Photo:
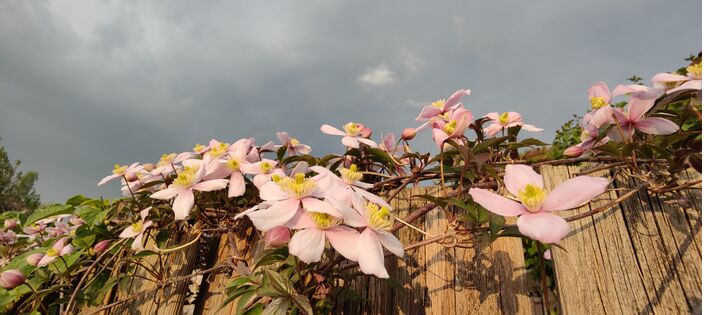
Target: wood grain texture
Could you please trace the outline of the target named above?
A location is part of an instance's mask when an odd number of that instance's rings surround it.
[[[610,209],[587,218],[571,222],[572,231],[560,244],[566,251],[556,248],[552,250],[561,309],[564,314],[610,314],[614,313],[635,314],[664,313],[669,314],[685,314],[697,311],[701,301],[701,246],[693,238],[701,236],[701,212],[683,207],[666,195],[649,195],[643,190],[636,196]],[[579,167],[553,166],[542,166],[541,171],[547,188],[552,189],[578,172]],[[563,211],[559,214],[565,217],[586,212],[611,203],[627,191],[612,191],[600,196],[589,204],[574,210]],[[637,185],[632,177],[619,173],[615,177],[611,187],[629,189]],[[701,196],[686,194],[693,204],[701,204]],[[610,178],[609,170],[590,174]]]

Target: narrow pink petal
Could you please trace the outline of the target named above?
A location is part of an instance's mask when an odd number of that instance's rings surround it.
[[[139,251],[144,250],[143,241],[143,233],[139,233],[135,238],[132,243],[131,248],[136,251]]]
[[[318,262],[321,258],[325,245],[325,235],[322,231],[315,228],[308,228],[310,229],[300,230],[294,234],[289,242],[289,253],[297,257],[302,261],[306,263]]]
[[[321,132],[331,135],[344,136],[346,135],[346,133],[336,128],[326,124],[325,124],[320,127]]]
[[[176,220],[183,220],[188,217],[188,215],[194,203],[194,193],[190,190],[184,190],[178,194],[174,201],[173,206],[174,215]]]
[[[57,258],[57,256],[52,256],[44,255],[38,263],[37,266],[39,267],[43,267],[48,265],[54,262]]]
[[[634,85],[619,85],[614,88],[613,92],[613,96],[618,96],[626,94],[628,94],[639,91],[646,91],[651,88],[650,87],[642,85],[638,85],[632,84]]]
[[[587,93],[588,97],[590,100],[595,97],[599,97],[604,98],[604,99],[608,105],[611,101],[611,94],[609,89],[605,82],[601,81],[594,84],[588,89]]]
[[[679,130],[679,126],[673,122],[667,119],[658,117],[648,117],[650,118],[645,118],[638,121],[634,124],[635,128],[639,130],[644,133],[656,135],[664,135],[671,134]]]
[[[252,180],[253,184],[258,188],[259,188],[268,183],[271,182],[271,174],[257,174]]]
[[[387,231],[383,230],[376,230],[377,237],[383,246],[388,250],[395,255],[399,257],[404,257],[404,248],[402,244],[394,235]]]
[[[485,136],[490,137],[492,137],[499,133],[504,127],[498,123],[491,123],[488,127],[483,129]]]
[[[701,90],[702,86],[702,84],[701,80],[690,80],[685,82],[679,86],[674,88],[667,91],[668,94],[671,93],[682,90],[691,89],[697,90]]]
[[[419,122],[421,121],[425,121],[440,114],[442,110],[429,105],[423,107],[419,115],[415,120]]]
[[[282,200],[290,198],[280,187],[277,183],[271,181],[259,187],[260,197],[262,200],[269,201],[277,201]]]
[[[602,107],[597,110],[592,112],[593,113],[589,121],[589,125],[598,128],[605,124],[609,123],[613,121],[614,109],[609,105]]]
[[[543,189],[543,181],[542,176],[535,172],[532,167],[525,165],[507,165],[505,169],[504,183],[508,191],[515,196],[518,196],[518,192],[526,186],[526,185],[531,184]]]
[[[345,224],[354,227],[365,227],[368,223],[366,218],[361,215],[358,211],[346,204],[346,202],[332,198],[328,199],[325,200],[333,205],[336,209],[340,212]]]
[[[134,230],[131,225],[128,225],[121,233],[118,237],[121,238],[131,238],[141,233],[134,231]]]
[[[508,112],[508,123],[510,124],[520,122],[522,122],[522,115],[516,112]]]
[[[228,185],[229,181],[228,179],[212,179],[214,180],[209,180],[205,181],[195,184],[192,188],[196,190],[203,191],[205,192],[218,190],[223,189]]]
[[[689,77],[684,76],[670,73],[659,73],[650,78],[653,83],[675,82],[677,82],[689,80]]]
[[[524,130],[532,132],[539,132],[544,130],[544,129],[536,127],[536,126],[528,124],[523,124],[521,128],[521,130]]]
[[[300,202],[295,199],[288,199],[275,202],[267,209],[263,209],[249,213],[248,216],[258,230],[265,232],[274,227],[280,225],[284,225],[296,215]]]
[[[525,214],[520,216],[517,221],[517,226],[522,234],[532,239],[537,240],[545,244],[552,244],[557,242],[564,238],[569,233],[570,229],[569,224],[562,218],[549,212],[539,212],[535,213]]]
[[[458,104],[464,96],[469,96],[472,92],[468,89],[461,89],[456,91],[446,100],[443,110],[444,109],[446,110]]]
[[[388,278],[389,276],[384,265],[384,255],[382,247],[376,233],[372,229],[368,228],[361,233],[358,242],[359,249],[365,253],[359,256],[358,258],[360,269],[366,274],[372,274],[380,278]]]
[[[74,248],[73,249],[73,245],[70,244],[62,248],[59,254],[59,256],[64,256],[72,253]]]
[[[97,185],[98,186],[100,186],[108,182],[113,179],[121,177],[120,175],[113,174],[105,177],[102,180],[101,179]]]
[[[468,193],[472,196],[473,200],[481,205],[485,208],[493,213],[504,216],[517,216],[526,213],[525,207],[519,203],[502,196],[496,194],[490,191],[483,189],[471,188]]]
[[[392,209],[392,207],[382,198],[376,195],[365,190],[354,187],[352,187],[353,190],[367,200],[378,205],[384,206],[389,208]]]
[[[498,121],[499,119],[499,113],[497,112],[492,112],[487,114],[486,113],[485,117],[490,119],[493,120]]]
[[[228,190],[228,197],[231,198],[242,196],[245,192],[246,187],[243,175],[238,171],[236,171],[231,174],[230,179]]]
[[[357,137],[356,140],[365,144],[373,148],[377,148],[378,147],[377,143],[372,140],[360,137]]]
[[[335,226],[323,231],[324,232],[332,247],[346,258],[353,261],[357,261],[359,254],[358,240],[360,235],[358,231],[346,226]]]
[[[309,211],[329,214],[339,218],[343,215],[338,211],[330,204],[324,201],[310,197],[302,198],[301,200],[304,210]]]
[[[627,124],[623,125],[616,125],[612,127],[609,129],[608,134],[609,139],[616,142],[623,142],[624,140],[622,136],[622,133],[626,138],[627,139],[631,139],[634,133],[634,128],[630,125],[632,124]]]
[[[654,93],[642,92],[634,92],[631,97],[628,104],[628,116],[629,120],[634,121],[638,120],[640,118],[648,111],[654,106],[655,101],[657,97]]]
[[[307,212],[299,209],[291,219],[286,222],[286,227],[292,229],[304,229],[313,228],[317,227],[317,225]]]
[[[609,182],[606,178],[586,176],[578,176],[564,182],[550,192],[543,203],[542,208],[543,211],[556,211],[569,209],[577,207],[589,201],[595,197],[605,192]]]
[[[282,144],[286,144],[290,142],[290,137],[288,133],[286,132],[277,132],[276,135],[279,140]]]
[[[358,140],[354,137],[348,136],[344,136],[341,140],[342,144],[343,144],[348,147],[355,148],[359,148],[359,144]]]
[[[432,131],[432,136],[438,148],[438,149],[442,149],[444,144],[444,140],[448,139],[448,135],[442,130],[437,128],[433,128]]]

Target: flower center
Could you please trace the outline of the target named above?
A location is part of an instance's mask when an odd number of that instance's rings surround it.
[[[162,166],[170,164],[173,162],[176,156],[175,152],[170,154],[163,154],[160,159],[160,160],[157,164],[160,166]]]
[[[264,173],[269,173],[269,172],[273,167],[274,166],[270,163],[266,161],[260,163],[260,170]]]
[[[449,135],[453,133],[456,130],[457,126],[457,121],[453,119],[454,120],[450,120],[448,123],[447,122],[443,128],[444,132]]]
[[[389,214],[389,208],[384,206],[380,207],[379,205],[372,203],[367,203],[365,207],[369,221],[370,226],[375,229],[382,229],[387,230],[391,228],[393,224],[393,220]]]
[[[141,233],[143,228],[143,226],[142,222],[136,222],[132,224],[131,227],[133,231],[133,232],[137,233]]]
[[[499,123],[502,125],[507,125],[509,120],[509,113],[507,112],[503,112],[499,117]]]
[[[700,61],[700,63],[688,66],[686,69],[687,71],[689,76],[695,79],[701,79],[702,77],[702,64]]]
[[[206,148],[205,146],[199,143],[198,143],[194,146],[193,151],[197,153],[200,152],[204,151]]]
[[[343,128],[348,135],[352,136],[356,136],[361,130],[361,128],[359,126],[359,124],[353,122],[349,122],[343,126]]]
[[[227,143],[219,143],[219,144],[213,147],[210,151],[206,153],[212,157],[219,157],[223,156],[226,152],[229,146]]]
[[[605,106],[608,105],[606,102],[605,98],[601,97],[592,97],[590,100],[592,108],[593,109],[595,110]]]
[[[60,252],[57,249],[53,248],[49,248],[46,253],[46,255],[50,257],[54,257],[58,256]]]
[[[444,107],[445,103],[445,99],[441,99],[431,103],[431,105],[432,107],[440,109]]]
[[[528,184],[521,189],[518,193],[518,197],[521,201],[524,206],[531,212],[539,212],[542,204],[548,193],[543,189],[537,186],[532,184]]]
[[[340,173],[345,183],[349,184],[353,184],[358,181],[362,179],[363,175],[357,171],[357,166],[354,164],[352,164],[349,169],[343,168],[340,169]]]
[[[290,145],[292,146],[296,146],[300,144],[300,141],[299,140],[295,138],[291,138],[290,141]]]
[[[118,175],[124,175],[125,172],[128,166],[120,166],[119,164],[115,164],[114,167],[113,174]]]
[[[235,158],[231,158],[227,160],[226,166],[229,170],[233,172],[239,170],[240,164],[240,162]]]
[[[327,229],[337,225],[341,222],[341,220],[329,214],[311,211],[308,212],[312,219],[316,224],[319,229]]]
[[[174,185],[176,185],[184,187],[189,187],[193,184],[192,183],[196,176],[197,170],[198,172],[198,167],[194,166],[187,166],[183,168],[174,181]]]
[[[583,129],[581,135],[580,134],[580,139],[583,143],[584,142],[590,139],[591,137],[589,130]]]
[[[301,198],[306,197],[312,194],[317,188],[317,184],[311,179],[305,177],[305,174],[301,173],[294,174],[294,178],[288,177],[276,181],[280,188],[290,196],[297,198]]]

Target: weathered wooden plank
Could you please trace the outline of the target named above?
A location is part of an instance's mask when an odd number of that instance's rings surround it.
[[[554,248],[552,252],[562,311],[566,314],[579,313],[689,313],[701,300],[701,249],[693,239],[692,235],[701,235],[701,221],[688,219],[694,214],[671,202],[662,196],[649,196],[643,189],[638,195],[607,211],[571,223],[572,231],[560,244],[567,252]],[[544,166],[540,168],[545,181],[546,188],[551,189],[578,172],[577,167]],[[564,217],[581,213],[609,204],[627,192],[611,192],[604,194],[585,207],[561,212]],[[619,173],[615,178],[614,184],[616,188],[634,188],[637,184],[631,177]],[[608,177],[609,173],[604,171],[590,175]],[[701,199],[692,201],[699,205]]]
[[[455,285],[454,281],[455,277],[454,250],[437,243],[433,243],[425,246],[426,264],[426,285],[428,289],[428,294],[429,300],[425,307],[426,314],[455,314]],[[425,224],[425,231],[432,235],[441,235],[447,231],[448,227],[448,222],[443,209],[436,208],[427,213]],[[433,195],[437,195],[440,192],[432,191],[440,188],[436,188],[428,192]]]
[[[400,288],[397,288],[395,293],[396,299],[396,308],[394,312],[398,314],[406,314],[410,315],[421,314],[427,299],[427,287],[425,284],[425,252],[422,248],[408,252],[403,258],[395,260],[396,266],[395,279],[399,282]],[[397,212],[399,217],[404,217],[409,214],[412,210],[422,205],[424,201],[420,199],[412,199],[413,195],[426,193],[426,188],[422,187],[412,189],[403,190],[391,204]],[[399,240],[405,245],[413,244],[423,240],[424,236],[418,232],[410,228],[402,228],[398,233]],[[425,221],[424,217],[410,223],[417,227],[424,227]]]

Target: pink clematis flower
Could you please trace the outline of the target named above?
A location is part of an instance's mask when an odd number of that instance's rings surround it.
[[[592,85],[587,91],[588,98],[591,104],[592,111],[584,115],[582,122],[583,127],[593,126],[598,128],[611,121],[613,108],[610,104],[612,99],[612,94],[605,82],[601,81]]]
[[[341,214],[328,203],[319,199],[324,197],[324,193],[319,187],[318,182],[312,178],[306,178],[304,173],[297,173],[292,177],[288,177],[278,178],[261,186],[260,189],[260,198],[264,200],[263,204],[256,207],[245,212],[239,215],[247,215],[258,230],[265,232],[277,226],[282,226],[292,228],[296,226],[297,222],[303,218],[304,211],[312,211],[327,214],[339,218]],[[266,205],[269,208],[263,209]]]
[[[277,145],[273,148],[278,149],[283,146],[287,147],[287,152],[292,156],[301,155],[305,155],[310,154],[311,150],[310,146],[300,143],[298,139],[290,137],[287,132],[277,132],[277,138],[281,141],[282,145]]]
[[[155,169],[150,171],[152,175],[161,176],[165,176],[169,175],[175,171],[175,166],[185,160],[193,157],[193,152],[183,152],[178,154],[174,153],[167,154],[163,154],[159,161],[157,163]]]
[[[120,233],[119,238],[134,238],[131,248],[136,251],[144,250],[143,241],[143,237],[144,233],[153,223],[151,220],[145,221],[151,207],[149,207],[139,212],[141,220],[134,223],[130,225]]]
[[[37,266],[41,267],[46,266],[54,262],[58,257],[67,255],[73,253],[73,246],[70,244],[66,244],[68,238],[62,238],[56,242],[51,248],[49,248],[45,254],[37,264]]]
[[[598,128],[593,126],[589,126],[584,129],[581,135],[581,143],[567,148],[563,154],[570,157],[577,157],[582,155],[586,152],[588,152],[593,149],[607,143],[609,140],[608,136],[605,137],[597,141],[598,135]]]
[[[673,122],[667,119],[658,117],[644,117],[645,113],[649,111],[654,105],[655,101],[658,97],[658,94],[649,92],[634,92],[631,97],[628,104],[628,111],[624,113],[622,110],[614,110],[613,114],[615,118],[617,126],[611,128],[608,134],[609,138],[615,141],[624,141],[623,136],[627,139],[631,139],[636,129],[647,134],[661,135],[670,134],[679,130],[679,126]]]
[[[659,73],[652,77],[651,81],[653,82],[654,86],[664,89],[667,94],[681,90],[690,89],[701,90],[702,86],[702,64],[700,63],[688,66],[687,68],[687,75],[685,76],[669,73]]]
[[[456,109],[462,105],[461,100],[464,96],[470,95],[471,91],[468,89],[461,89],[456,91],[446,100],[440,100],[436,101],[429,105],[423,107],[420,114],[416,119],[416,121],[429,121],[444,115],[448,112]]]
[[[169,187],[163,190],[154,193],[150,195],[151,198],[163,200],[168,200],[174,198],[173,207],[175,220],[183,220],[187,217],[194,202],[194,197],[193,190],[204,191],[213,191],[222,189],[226,187],[229,181],[225,179],[217,179],[202,181],[201,180],[205,174],[205,166],[203,160],[190,159],[183,161],[184,168],[179,173],[177,177]]]
[[[377,146],[376,142],[364,137],[364,133],[367,133],[364,125],[359,123],[349,122],[343,126],[344,132],[336,128],[326,124],[322,125],[320,129],[323,133],[331,135],[341,136],[343,137],[341,141],[345,146],[353,148],[359,148],[360,142],[374,148],[378,147]],[[372,132],[367,132],[370,134]]]
[[[549,193],[544,189],[542,176],[536,173],[530,166],[522,165],[507,165],[504,180],[507,190],[518,199],[520,203],[494,193],[488,190],[473,188],[469,190],[472,199],[493,213],[504,216],[519,216],[517,223],[519,230],[523,235],[546,244],[558,242],[569,233],[569,224],[562,218],[551,212],[578,207],[604,192],[609,183],[607,179],[585,176],[578,176],[563,183]]]
[[[223,177],[229,174],[228,195],[230,198],[242,196],[245,192],[246,186],[243,172],[243,168],[247,168],[250,163],[248,159],[248,153],[251,148],[253,142],[249,139],[241,139],[234,143],[230,148],[227,154],[219,161],[222,164],[221,169],[225,172]]]
[[[463,137],[466,130],[473,121],[473,116],[471,112],[464,108],[460,107],[447,112],[448,117],[447,121],[443,120],[436,120],[431,123],[432,128],[432,137],[439,149],[443,149],[444,143],[447,139],[455,139]]]
[[[357,166],[353,164],[348,168],[341,167],[339,170],[341,177],[339,177],[334,173],[325,167],[317,166],[310,167],[309,169],[319,174],[315,177],[322,187],[327,187],[325,194],[327,198],[332,198],[351,202],[353,196],[358,195],[369,201],[389,207],[388,203],[382,198],[365,190],[374,186],[361,181],[363,174],[357,170]]]
[[[134,176],[135,173],[142,169],[139,163],[134,163],[128,166],[122,166],[118,164],[115,164],[114,168],[111,175],[105,177],[96,184],[100,186],[108,182],[117,178]]]
[[[510,128],[516,126],[521,126],[521,129],[527,131],[536,132],[543,131],[543,129],[528,124],[524,124],[522,120],[522,115],[516,112],[505,112],[499,115],[497,112],[493,112],[486,115],[487,118],[491,119],[491,123],[488,127],[484,129],[484,132],[487,136],[492,137],[497,134],[501,130]]]
[[[358,231],[349,227],[341,225],[342,221],[339,217],[326,213],[309,211],[302,216],[296,228],[301,229],[292,236],[289,242],[289,253],[297,257],[302,261],[306,263],[318,262],[321,258],[327,240],[334,249],[347,259],[357,261],[359,255],[358,242],[360,235]]]
[[[257,188],[261,188],[261,186],[271,181],[272,176],[275,174],[281,175],[285,175],[281,169],[276,167],[278,163],[276,161],[269,159],[263,159],[260,161],[255,163],[245,164],[241,165],[240,168],[244,174],[250,174],[255,175],[252,181]]]
[[[361,254],[358,258],[360,269],[366,274],[372,274],[380,278],[388,278],[389,276],[384,264],[384,257],[383,248],[385,248],[398,257],[403,257],[404,253],[404,248],[400,241],[392,234],[389,231],[393,225],[393,219],[390,213],[390,208],[386,206],[380,205],[370,202],[365,203],[361,198],[355,198],[352,200],[353,208],[350,208],[343,203],[335,203],[342,214],[346,224],[355,227],[364,227],[363,231],[360,235],[358,242],[358,247]]]

